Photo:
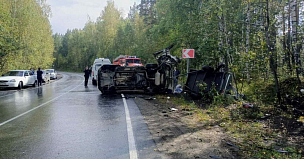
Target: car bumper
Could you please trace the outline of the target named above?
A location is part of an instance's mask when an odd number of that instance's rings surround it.
[[[3,87],[1,88],[6,87],[18,87],[18,83],[16,82],[3,82],[5,83],[0,83],[0,87]]]
[[[42,82],[47,82],[51,79],[46,77],[42,79]]]

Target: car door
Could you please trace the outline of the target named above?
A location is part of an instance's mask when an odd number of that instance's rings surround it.
[[[30,76],[29,79],[29,84],[34,84],[36,79],[36,77],[32,71],[28,71]]]
[[[29,84],[30,80],[29,82],[30,78],[30,75],[28,71],[24,71],[24,76],[23,85],[29,85]]]

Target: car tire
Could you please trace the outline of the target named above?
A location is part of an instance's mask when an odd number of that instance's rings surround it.
[[[23,82],[20,81],[18,85],[18,89],[20,89],[20,91],[23,87]]]

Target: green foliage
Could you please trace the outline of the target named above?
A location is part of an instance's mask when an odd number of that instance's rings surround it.
[[[48,18],[49,18],[50,11],[49,7],[44,0],[38,1],[34,0],[12,1],[10,0],[0,0],[0,70],[0,75],[10,69],[25,69],[36,68],[40,67],[43,68],[50,67],[54,60],[53,55],[53,48],[54,50],[51,28]]]
[[[198,86],[200,90],[201,97],[201,101],[206,104],[211,104],[213,106],[226,106],[233,103],[236,100],[233,97],[233,96],[226,94],[221,94],[217,91],[214,82],[212,85],[209,91],[208,89],[208,85],[204,82],[200,83],[197,83]]]
[[[191,48],[195,49],[195,59],[191,59],[190,68],[199,69],[204,65],[209,65],[213,68],[224,62],[227,66],[225,69],[234,72],[239,91],[246,95],[248,102],[261,101],[267,104],[278,104],[276,95],[280,86],[272,85],[266,88],[271,83],[275,84],[278,81],[295,76],[295,67],[294,63],[290,69],[287,61],[294,61],[291,56],[294,53],[290,45],[291,52],[288,52],[288,37],[281,35],[283,29],[287,32],[287,26],[283,27],[282,23],[287,23],[287,17],[288,5],[287,1],[264,1],[252,0],[248,1],[232,0],[227,1],[223,0],[142,0],[140,4],[131,8],[128,18],[123,18],[121,13],[115,6],[113,1],[109,1],[106,7],[101,11],[101,15],[97,18],[96,22],[89,20],[83,29],[68,30],[65,35],[54,35],[55,47],[54,56],[55,60],[54,64],[56,68],[75,70],[81,70],[87,65],[91,65],[95,58],[100,57],[107,57],[111,59],[123,54],[135,55],[141,58],[143,63],[156,63],[153,53],[174,43],[175,45],[171,51],[172,55],[182,56],[181,51],[186,48]],[[203,94],[209,103],[213,102],[220,105],[226,103],[230,103],[226,96],[219,96],[212,91],[207,94]],[[186,72],[186,60],[182,60],[182,63],[178,66],[182,74]],[[186,78],[181,76],[181,81],[185,83]],[[302,22],[299,26],[299,30],[303,30]],[[285,13],[285,21],[283,21],[282,14]],[[265,25],[268,18],[269,24]],[[218,101],[228,101],[223,103]],[[300,33],[299,38],[303,36]]]
[[[255,120],[262,119],[260,118],[265,116],[263,112],[261,110],[257,104],[255,104],[254,103],[253,108],[243,108],[242,105],[238,106],[237,109],[233,109],[230,111],[231,119],[234,121],[246,119],[250,119]]]
[[[211,103],[215,106],[226,106],[231,104],[235,102],[235,100],[233,96],[225,94],[219,94],[221,95],[214,96],[213,103]]]
[[[270,104],[274,102],[276,97],[275,96],[275,90],[274,85],[269,82],[270,81],[265,81],[262,79],[261,79],[247,85],[244,89],[243,92],[246,96],[246,100],[250,102],[261,101],[267,104]],[[269,96],[271,93],[271,97]]]

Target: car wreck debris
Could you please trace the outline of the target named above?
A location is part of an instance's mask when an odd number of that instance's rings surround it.
[[[114,93],[130,92],[147,93],[158,93],[165,92],[172,93],[174,89],[173,72],[173,66],[181,62],[179,58],[170,54],[170,50],[173,46],[172,44],[171,46],[158,52],[154,53],[154,57],[155,57],[158,63],[147,64],[146,66],[138,66],[132,67],[128,66],[112,65],[113,64],[103,65],[98,71],[98,88],[103,94]]]
[[[233,90],[235,94],[237,99],[239,95],[234,87],[232,87],[232,74],[228,72],[220,71],[225,65],[223,64],[214,69],[209,66],[203,66],[202,70],[191,70],[189,71],[187,81],[184,88],[185,92],[189,93],[192,97],[200,98],[202,94],[200,93],[205,93],[211,91],[211,89],[215,88],[219,93],[224,94],[232,90]]]

